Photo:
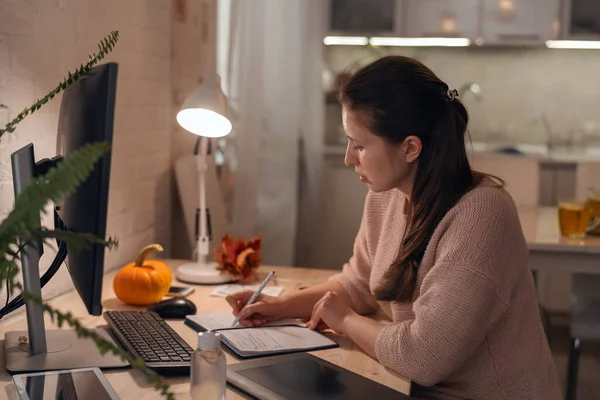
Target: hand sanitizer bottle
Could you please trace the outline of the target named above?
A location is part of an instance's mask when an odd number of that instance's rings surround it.
[[[226,360],[225,355],[221,349],[220,338],[220,333],[216,332],[200,332],[198,335],[198,347],[194,352],[191,359],[190,386],[191,400],[224,400],[226,388]]]

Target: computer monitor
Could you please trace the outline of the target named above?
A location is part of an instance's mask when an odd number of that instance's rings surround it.
[[[66,157],[87,144],[97,142],[112,142],[114,113],[117,78],[117,64],[109,63],[93,68],[88,75],[78,81],[64,92],[61,103],[58,123],[57,154]],[[58,208],[58,214],[69,230],[78,233],[91,233],[98,237],[105,238],[106,231],[111,154],[108,152],[98,160],[89,178],[78,187],[77,191],[67,198]],[[67,247],[67,257],[66,264],[75,287],[90,314],[95,315],[102,315],[101,297],[105,247],[100,244],[94,244],[85,250],[78,250]]]
[[[41,307],[33,302],[26,302],[28,331],[5,332],[5,348],[6,368],[11,373],[16,373],[94,367],[106,368],[125,367],[128,363],[109,353],[102,355],[93,341],[89,339],[79,339],[74,330],[46,330]],[[64,158],[87,143],[112,140],[118,66],[113,62],[95,67],[64,91],[61,103],[58,128],[57,150]],[[110,165],[110,153],[106,153],[97,163],[90,177],[58,207],[61,218],[68,230],[105,237],[106,227]],[[104,246],[96,244],[85,250],[67,248],[67,266],[75,287],[91,315],[100,315],[102,311],[101,298],[104,252]],[[34,147],[30,144],[12,154],[13,179],[16,197],[36,174]],[[39,270],[40,248],[35,244],[27,245],[22,258],[23,286],[29,292],[41,298]],[[94,330],[105,339],[115,343],[105,329]],[[27,343],[22,342],[22,336],[27,337]]]

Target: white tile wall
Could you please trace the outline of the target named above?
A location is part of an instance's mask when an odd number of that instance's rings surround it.
[[[586,132],[600,139],[600,115],[598,111],[600,104],[600,50],[554,50],[542,48],[390,48],[389,54],[399,54],[415,57],[423,62],[452,87],[457,88],[467,82],[476,82],[482,87],[483,101],[478,101],[469,93],[463,97],[471,117],[470,133],[474,140],[479,140],[496,131],[504,131],[512,140],[529,142],[545,142],[546,134],[542,124],[533,118],[541,113],[545,113],[555,134],[576,135],[575,131]],[[330,46],[325,51],[327,64],[332,71],[339,72],[354,62],[365,63],[381,55],[388,54],[388,50],[382,50],[381,54],[358,47]]]
[[[120,40],[108,60],[119,63],[118,87],[115,119],[107,234],[119,238],[119,249],[106,253],[104,270],[111,270],[133,260],[142,246],[154,242],[162,244],[167,256],[171,252],[171,146],[170,141],[171,119],[171,21],[170,2],[159,0],[0,0],[0,104],[8,105],[11,118],[56,85],[66,73],[87,60],[88,55],[97,51],[96,43],[113,30],[120,30]],[[10,153],[33,141],[37,158],[54,156],[60,96],[21,123],[15,133],[0,138],[0,219],[10,211],[14,200],[11,178]],[[62,269],[43,292],[48,297],[72,287],[66,268]],[[56,252],[48,246],[40,266],[45,271]],[[44,220],[45,226],[51,226],[50,214]]]

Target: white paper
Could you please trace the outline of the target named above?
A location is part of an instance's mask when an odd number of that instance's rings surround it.
[[[249,285],[229,284],[227,285],[222,285],[218,286],[211,292],[211,296],[221,297],[225,297],[229,294],[245,290],[249,290],[256,291],[260,285]],[[266,286],[261,292],[268,295],[277,297],[283,292],[284,288],[283,286]]]
[[[323,335],[315,331],[305,328],[286,326],[281,326],[262,329],[228,330],[221,333],[225,340],[242,354],[249,355],[256,353],[296,350],[311,349],[327,346],[335,343],[330,339]]]
[[[186,316],[186,318],[198,324],[207,330],[234,329],[256,329],[261,327],[270,326],[293,325],[301,327],[305,327],[307,325],[296,319],[292,318],[283,319],[265,324],[258,327],[254,327],[250,328],[242,326],[238,324],[236,327],[232,327],[235,317],[230,313],[216,313],[214,314],[202,314]]]

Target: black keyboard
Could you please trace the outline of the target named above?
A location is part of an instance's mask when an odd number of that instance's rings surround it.
[[[134,357],[138,357],[144,360],[146,366],[154,370],[161,375],[184,375],[190,373],[191,356],[194,350],[189,346],[181,336],[177,333],[155,312],[141,311],[105,311],[103,315],[109,326],[128,353]]]

